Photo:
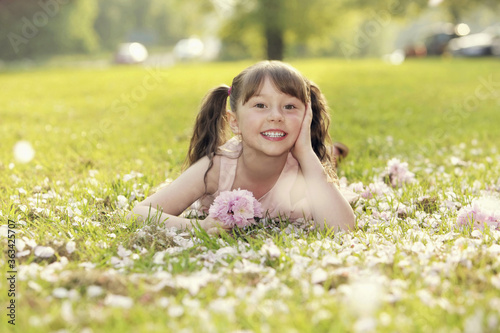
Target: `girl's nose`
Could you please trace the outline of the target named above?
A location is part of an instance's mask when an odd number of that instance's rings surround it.
[[[277,107],[271,107],[268,116],[268,120],[271,121],[278,121],[280,122],[284,120],[283,114],[279,108]]]

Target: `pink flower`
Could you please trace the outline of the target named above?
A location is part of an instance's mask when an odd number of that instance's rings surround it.
[[[354,192],[359,193],[363,192],[364,191],[364,187],[362,182],[357,182],[357,183],[350,184],[348,188]]]
[[[239,190],[227,191],[221,192],[209,209],[209,217],[219,220],[225,227],[247,227],[255,222],[254,218],[257,217],[261,218],[263,214],[261,204],[254,197],[250,191],[238,189]]]
[[[483,229],[485,225],[487,225],[495,229],[500,229],[500,200],[493,197],[480,197],[472,200],[471,204],[461,208],[458,213],[457,220],[457,224],[460,226],[472,225],[474,229]]]
[[[408,170],[408,162],[401,162],[398,158],[393,158],[387,162],[386,173],[385,175],[388,179],[388,184],[394,187],[401,186],[405,183],[410,183],[414,182],[415,178],[413,173]]]
[[[366,199],[368,199],[372,198],[376,196],[384,195],[388,195],[391,191],[391,190],[385,183],[377,181],[378,182],[371,183],[367,186],[365,190],[361,193],[361,196]]]

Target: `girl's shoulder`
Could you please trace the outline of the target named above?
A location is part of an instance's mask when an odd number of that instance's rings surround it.
[[[221,160],[220,156],[215,155],[211,162],[209,157],[205,156],[201,158],[186,169],[174,182],[181,178],[185,180],[187,187],[192,189],[195,187],[201,186],[202,189],[205,194],[211,194],[216,192],[218,188],[219,176],[220,170]]]
[[[242,144],[240,140],[239,140],[235,137],[233,137],[218,148],[217,155],[220,155],[224,157],[233,158],[238,158],[241,153],[242,148]]]
[[[210,160],[208,156],[203,157],[202,159],[205,159],[204,164],[206,164],[206,178],[207,194],[211,194],[215,193],[218,189],[219,185],[219,181],[221,164],[221,155],[215,155],[212,160],[213,164],[210,168]]]
[[[241,142],[235,138],[232,138],[218,148],[217,154],[214,154],[212,161],[212,165],[209,156],[202,157],[197,163],[201,164],[205,176],[206,191],[209,196],[215,193],[219,190],[221,171],[222,173],[223,181],[235,176],[231,170],[231,165],[237,164],[237,159],[241,153]]]

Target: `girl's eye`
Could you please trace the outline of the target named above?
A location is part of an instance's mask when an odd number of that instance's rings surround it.
[[[265,105],[262,103],[258,103],[254,106],[257,108],[265,108]]]
[[[296,108],[294,105],[290,104],[289,105],[285,105],[284,108],[287,110],[292,110]]]

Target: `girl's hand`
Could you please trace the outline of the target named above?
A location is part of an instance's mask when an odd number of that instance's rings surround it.
[[[310,127],[312,122],[313,115],[310,100],[306,105],[306,109],[298,137],[291,151],[294,157],[300,162],[302,158],[304,158],[312,152],[314,155],[314,152],[312,148]]]
[[[221,224],[219,220],[207,216],[204,220],[199,221],[200,226],[209,234],[212,235],[219,235],[224,232],[231,230],[231,227],[226,227]]]

